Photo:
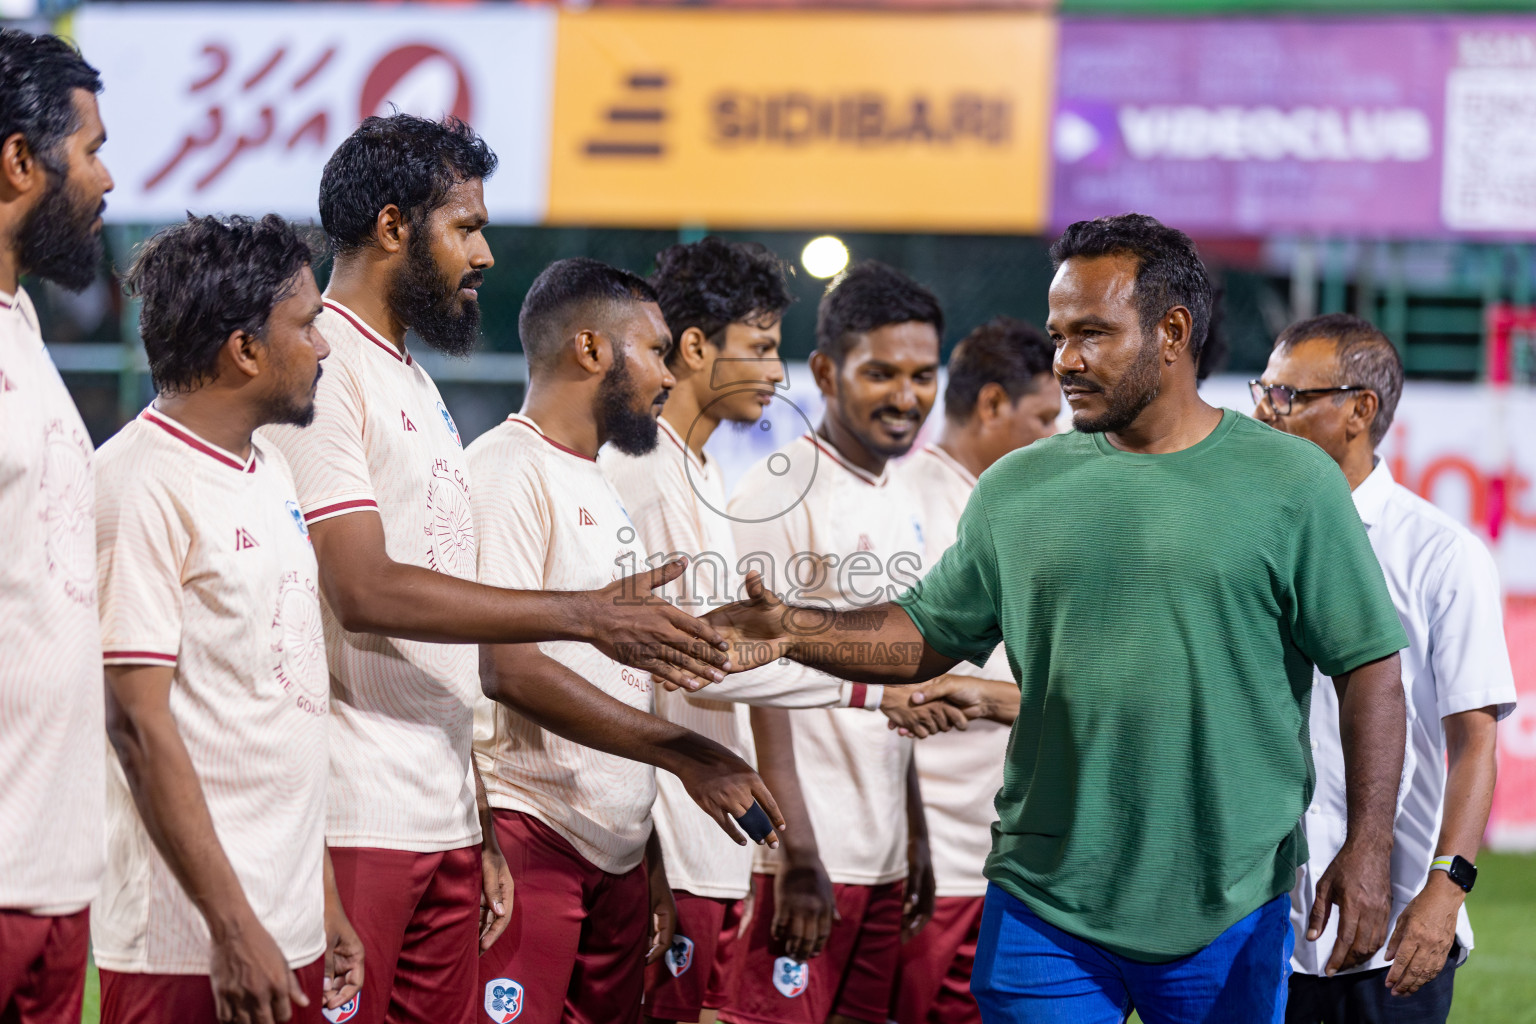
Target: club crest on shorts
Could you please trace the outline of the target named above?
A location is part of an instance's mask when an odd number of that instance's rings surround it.
[[[499,978],[488,982],[485,987],[484,1008],[490,1019],[498,1024],[506,1024],[519,1016],[523,1007],[523,988],[519,983],[507,978]]]
[[[664,962],[672,977],[678,977],[687,972],[692,965],[694,954],[694,944],[692,940],[683,935],[676,935],[671,945],[664,955]]]
[[[448,431],[458,446],[462,448],[462,444],[460,436],[455,423],[451,415],[443,403],[440,400],[437,404],[437,408]]]
[[[787,998],[795,998],[802,994],[808,986],[809,972],[808,965],[794,960],[786,956],[780,956],[774,961],[772,978],[773,984],[779,993]]]
[[[361,993],[358,993],[339,1007],[332,1009],[322,1007],[322,1014],[326,1020],[334,1024],[341,1024],[354,1018],[357,1014],[359,1009]]]

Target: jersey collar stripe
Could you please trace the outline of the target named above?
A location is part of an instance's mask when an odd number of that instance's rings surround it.
[[[927,445],[924,450],[962,478],[967,485],[973,487],[978,483],[977,478],[965,467],[949,453],[937,445]]]
[[[380,337],[363,323],[358,317],[345,307],[327,298],[323,304],[346,320],[361,334],[396,360],[407,365],[413,365],[413,359],[407,350],[402,356],[401,351]]]
[[[10,310],[12,307],[12,303],[7,299],[0,298],[0,309]]]
[[[178,659],[177,655],[146,651],[131,651],[107,650],[103,653],[103,661],[160,663],[175,665]]]
[[[202,440],[183,428],[175,425],[149,408],[140,413],[142,418],[158,426],[184,443],[226,465],[249,474],[255,472],[256,460],[254,445],[251,455],[245,462],[241,462],[237,457]]]
[[[546,435],[530,420],[517,414],[513,414],[508,417],[509,422],[520,424],[532,430],[548,443],[559,450],[589,462],[595,463],[596,459],[553,440]]]
[[[696,457],[692,451],[680,438],[674,429],[662,418],[658,418],[658,425],[660,432],[666,436],[684,453],[685,457],[694,463],[697,468],[704,470],[705,468],[701,461]]]
[[[872,486],[880,487],[885,484],[887,477],[885,472],[877,476],[849,462],[831,446],[824,443],[813,434],[808,433],[802,436],[819,450],[825,454],[839,465],[862,481]]]
[[[378,509],[377,501],[371,499],[355,499],[317,508],[303,515],[306,524],[311,523],[320,518],[351,509],[370,508]]]

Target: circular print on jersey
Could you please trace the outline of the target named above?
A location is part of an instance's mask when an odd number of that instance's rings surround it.
[[[88,443],[79,430],[72,430],[58,420],[45,427],[45,447],[41,487],[43,494],[42,511],[45,527],[45,552],[51,576],[59,581],[70,598],[83,605],[94,605],[96,596],[95,579],[96,562],[93,497]]]
[[[434,467],[428,484],[425,532],[428,538],[428,566],[436,571],[465,579],[474,579],[476,575],[477,550],[473,518],[467,486],[461,472],[452,470],[440,461]]]
[[[301,708],[312,713],[324,713],[328,706],[328,672],[325,659],[322,618],[315,586],[312,581],[303,580],[295,573],[286,574],[280,586],[276,609],[272,623],[271,647],[277,661],[275,672],[284,689],[295,695]]]

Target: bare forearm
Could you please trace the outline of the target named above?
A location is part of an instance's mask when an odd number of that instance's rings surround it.
[[[687,729],[618,701],[563,665],[530,646],[505,645],[487,648],[489,664],[482,667],[484,695],[514,710],[543,729],[592,749],[648,764],[677,773],[685,761],[696,762],[702,754],[730,753],[725,748]],[[625,669],[635,675],[636,685],[649,685],[641,672]]]
[[[788,711],[779,708],[751,707],[750,713],[759,773],[777,801],[787,827],[780,839],[786,857],[820,857],[815,833],[801,787],[793,747],[792,719]]]
[[[899,606],[889,602],[866,609],[833,613],[801,606],[787,611],[786,618],[791,634],[783,643],[781,653],[797,662],[855,682],[899,685],[923,682],[947,671],[955,662],[930,648],[907,613]]]
[[[929,838],[926,820],[926,815],[921,793],[921,787],[915,758],[909,760],[907,776],[907,812],[909,832],[909,842],[927,843]]]
[[[1406,731],[1406,710],[1402,689],[1398,655],[1364,665],[1335,680],[1340,696],[1340,727],[1345,763],[1347,812],[1347,841],[1369,841],[1390,847],[1397,793],[1402,771]]]
[[[331,569],[322,563],[321,579],[326,598],[346,630],[435,643],[529,643],[544,640],[586,640],[596,615],[589,592],[514,591],[487,586],[410,564],[391,562],[367,569],[347,565]]]
[[[1492,708],[1486,708],[1450,716],[1444,720],[1448,744],[1448,770],[1444,803],[1444,813],[1436,855],[1441,856],[1459,855],[1474,863],[1487,825],[1497,773],[1496,744],[1496,718]]]
[[[164,713],[115,716],[111,737],[144,827],[168,868],[206,920],[215,942],[253,913],[239,881],[219,841],[193,765],[168,709]]]

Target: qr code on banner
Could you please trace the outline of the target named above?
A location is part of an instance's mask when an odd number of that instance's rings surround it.
[[[1504,231],[1536,229],[1536,68],[1464,68],[1451,71],[1447,79],[1442,215],[1447,226],[1455,229]]]

